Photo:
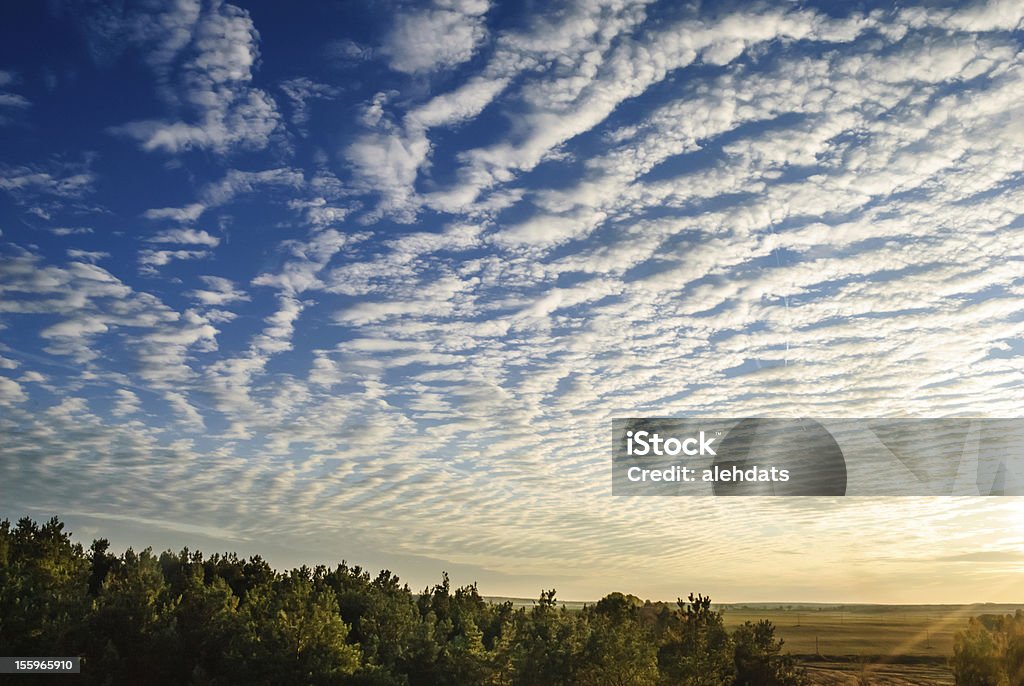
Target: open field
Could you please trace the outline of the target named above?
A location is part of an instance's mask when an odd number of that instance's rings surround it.
[[[784,640],[784,651],[799,657],[815,684],[823,686],[843,686],[857,683],[860,677],[873,686],[909,686],[913,684],[953,685],[953,677],[947,665],[952,653],[955,633],[965,628],[970,617],[985,614],[1011,614],[1023,605],[998,604],[944,605],[835,605],[813,604],[716,604],[723,613],[725,624],[732,629],[746,621],[770,620],[776,626],[776,635]],[[517,598],[489,598],[493,602],[513,601],[513,605],[529,607],[537,601]],[[578,610],[588,603],[581,601],[569,601],[561,604],[570,610]]]
[[[841,606],[831,605],[721,605],[727,626],[735,626],[745,621],[770,620],[775,624],[777,635],[785,641],[784,650],[800,657],[814,683],[829,686],[856,684],[862,676],[873,686],[907,686],[911,684],[953,684],[953,679],[946,662],[952,654],[955,634],[966,626],[969,617],[991,613],[996,614],[1013,613],[1020,605],[976,604],[972,605],[898,606],[872,605]]]
[[[788,651],[795,654],[851,657],[866,656],[893,656],[923,658],[945,657],[952,654],[954,634],[965,627],[969,617],[987,613],[1013,612],[1017,606],[974,605],[960,606],[794,606],[789,609],[775,607],[737,606],[720,606],[727,626],[735,626],[747,621],[767,619],[773,622]]]
[[[951,686],[955,683],[952,673],[946,665],[940,663],[930,664],[856,663],[846,662],[825,662],[804,662],[811,681],[816,686]]]

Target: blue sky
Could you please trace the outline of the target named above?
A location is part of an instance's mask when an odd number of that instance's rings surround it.
[[[1024,6],[1014,0],[968,3],[491,3],[486,0],[286,4],[182,1],[7,3],[0,20],[0,516],[63,514],[80,536],[108,535],[119,545],[195,546],[264,553],[280,565],[339,560],[389,567],[419,585],[450,569],[456,582],[479,581],[485,593],[527,595],[554,584],[563,597],[592,598],[616,588],[659,599],[701,590],[720,600],[1010,600],[1024,568],[1024,511],[1017,499],[761,500],[615,499],[610,494],[607,436],[614,416],[1019,416],[1022,399],[1024,208]]]

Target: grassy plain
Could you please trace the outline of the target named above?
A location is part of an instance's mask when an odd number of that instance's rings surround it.
[[[947,665],[952,654],[955,634],[967,626],[968,618],[984,614],[1008,614],[1024,606],[1003,604],[939,605],[849,605],[752,603],[715,605],[723,614],[726,627],[733,628],[747,621],[769,620],[776,626],[776,635],[784,640],[783,650],[798,657],[814,683],[821,686],[870,686],[951,685],[954,678]],[[494,602],[510,600],[518,606],[531,606],[537,601],[515,598],[490,598]],[[585,603],[578,600],[563,603],[568,610],[579,610]]]
[[[1020,606],[987,604],[956,605],[720,605],[726,625],[732,627],[749,620],[769,619],[776,627],[776,635],[784,640],[784,650],[798,656],[815,684],[833,686],[856,684],[879,686],[908,686],[912,684],[951,685],[954,681],[947,663],[952,654],[955,634],[966,627],[969,616],[1012,613]]]
[[[1012,612],[1017,606],[974,605],[960,606],[890,606],[874,605],[842,606],[733,606],[719,606],[723,611],[726,625],[732,627],[747,621],[767,619],[775,624],[778,636],[784,639],[786,649],[795,654],[809,656],[817,655],[850,657],[865,656],[894,656],[912,658],[946,657],[952,654],[954,634],[965,627],[969,617],[987,613]]]

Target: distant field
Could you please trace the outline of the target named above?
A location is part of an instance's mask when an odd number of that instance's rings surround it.
[[[873,686],[907,686],[911,684],[953,685],[952,674],[947,666],[956,633],[966,627],[969,617],[985,614],[1004,614],[1013,612],[1022,605],[977,604],[973,605],[909,606],[862,605],[858,606],[815,606],[741,605],[721,606],[727,626],[734,626],[749,620],[767,619],[775,623],[777,635],[785,640],[784,650],[800,657],[815,684],[822,686],[837,686],[857,683],[860,677]]]
[[[796,654],[852,657],[861,656],[944,657],[952,654],[954,633],[965,627],[969,616],[998,611],[989,606],[862,606],[845,608],[829,607],[806,607],[787,609],[734,607],[722,607],[727,626],[735,626],[749,620],[767,619],[773,622],[788,651]]]
[[[726,625],[735,626],[745,621],[770,620],[776,627],[777,635],[785,641],[783,650],[800,656],[815,684],[833,686],[856,683],[860,677],[877,686],[900,686],[908,684],[953,684],[952,675],[945,664],[953,650],[954,634],[965,626],[970,616],[1002,610],[994,606],[795,606],[791,608],[730,606],[723,608]]]
[[[1023,605],[983,604],[963,605],[823,605],[733,604],[715,606],[722,611],[727,627],[734,627],[746,621],[770,620],[776,626],[776,635],[785,641],[783,651],[799,656],[815,684],[822,686],[838,686],[857,683],[861,677],[874,686],[908,686],[912,684],[953,684],[952,675],[946,665],[952,653],[955,633],[966,627],[969,616],[1012,613]],[[517,606],[532,606],[536,601],[516,598],[489,598],[493,602],[511,601]],[[570,610],[578,610],[588,603],[580,601],[562,603]]]

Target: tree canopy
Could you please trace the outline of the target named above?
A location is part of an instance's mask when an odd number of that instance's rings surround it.
[[[453,589],[446,574],[438,584],[417,594],[386,569],[375,576],[355,565],[303,567],[279,573],[261,558],[184,551],[156,554],[150,549],[112,554],[107,540],[95,540],[88,550],[74,541],[57,518],[40,525],[28,518],[0,522],[0,655],[82,657],[80,684],[286,684],[392,686],[552,686],[582,684],[597,686],[753,686],[800,685],[807,681],[792,659],[782,654],[771,623],[746,624],[730,632],[707,597],[691,595],[673,605],[655,604],[615,592],[578,612],[558,604],[555,590],[545,590],[531,608],[486,602],[474,584]],[[34,677],[25,675],[18,683],[33,683]]]

